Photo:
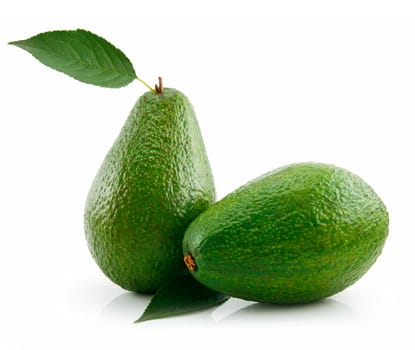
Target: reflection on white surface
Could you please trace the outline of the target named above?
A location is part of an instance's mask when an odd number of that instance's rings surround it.
[[[201,321],[204,325],[244,323],[252,321],[258,323],[282,323],[288,326],[293,323],[297,324],[327,324],[350,323],[354,324],[364,321],[359,312],[349,305],[333,298],[324,299],[313,303],[298,305],[278,305],[267,303],[259,303],[235,298],[231,298],[218,306],[196,312],[150,322],[175,323],[188,323],[191,317],[192,323]],[[152,295],[141,294],[129,292],[125,292],[109,301],[98,314],[98,319],[109,325],[131,325],[144,311],[151,299]]]
[[[236,309],[226,312],[226,305],[223,306],[224,310],[219,309],[215,311],[215,317],[221,323],[244,322],[248,321],[263,322],[283,322],[284,324],[295,323],[309,324],[337,322],[358,322],[363,320],[358,312],[348,305],[333,298],[328,298],[317,302],[299,305],[278,305],[266,303],[261,303],[241,301],[235,301],[239,304]]]
[[[145,309],[150,301],[152,295],[140,294],[131,292],[127,292],[120,295],[110,301],[102,310],[99,315],[99,319],[103,321],[114,323],[127,323],[131,324],[137,319]]]

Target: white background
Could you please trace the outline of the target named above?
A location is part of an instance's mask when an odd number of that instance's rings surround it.
[[[158,348],[189,349],[236,348],[344,349],[370,347],[414,349],[415,343],[413,336],[415,308],[414,267],[414,203],[415,31],[414,12],[407,2],[397,1],[297,2],[268,4],[261,1],[216,5],[213,1],[197,6],[197,2],[148,2],[51,3],[14,1],[0,6],[0,161],[0,349],[129,349]],[[220,198],[254,177],[279,166],[300,161],[314,161],[331,163],[347,168],[364,178],[383,199],[390,212],[390,234],[383,253],[371,270],[358,282],[343,292],[319,303],[294,307],[264,305],[233,299],[219,307],[184,316],[134,325],[150,298],[126,292],[106,279],[89,255],[83,233],[83,207],[90,184],[102,160],[118,133],[135,101],[147,89],[137,82],[117,91],[83,84],[41,65],[27,53],[6,43],[49,30],[84,28],[101,35],[123,50],[132,61],[139,76],[153,85],[160,74],[166,85],[183,91],[193,103],[201,126]]]

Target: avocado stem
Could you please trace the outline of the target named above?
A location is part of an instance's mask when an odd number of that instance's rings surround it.
[[[156,84],[155,87],[155,91],[160,94],[163,94],[163,85],[162,78],[160,77],[158,78],[159,84]]]
[[[197,270],[197,266],[195,261],[191,254],[189,253],[187,253],[184,257],[184,261],[186,266],[189,270],[193,272]]]

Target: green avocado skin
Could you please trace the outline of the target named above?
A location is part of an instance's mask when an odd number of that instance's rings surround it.
[[[346,170],[332,165],[313,163],[298,163],[274,170],[248,183],[227,196],[202,213],[189,227],[184,235],[183,250],[185,255],[190,253],[197,267],[191,273],[200,282],[210,288],[228,295],[249,300],[282,304],[306,303],[330,296],[341,291],[355,282],[370,268],[382,251],[388,232],[388,213],[382,201],[362,179]]]
[[[133,108],[117,139],[104,160],[94,180],[86,201],[84,220],[86,238],[90,252],[100,268],[112,281],[127,290],[148,293],[154,292],[171,277],[184,269],[181,245],[184,233],[190,222],[215,201],[215,192],[212,174],[199,127],[192,106],[184,94],[174,89],[164,88],[163,94],[148,92],[141,96]]]

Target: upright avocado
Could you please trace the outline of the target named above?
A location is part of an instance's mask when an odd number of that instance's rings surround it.
[[[197,280],[208,287],[228,295],[256,301],[285,304],[311,302],[334,294],[341,291],[358,280],[371,266],[381,253],[388,231],[388,213],[382,201],[362,179],[346,170],[332,165],[313,163],[301,163],[279,168],[256,179],[235,191],[203,212],[187,229],[183,243],[184,260],[188,268]]]
[[[184,94],[174,89],[165,88],[156,92],[148,92],[139,98],[114,144],[105,158],[94,180],[86,201],[85,214],[85,233],[90,251],[101,270],[115,283],[128,290],[142,292],[153,292],[170,278],[181,271],[184,267],[181,249],[181,243],[185,230],[191,221],[215,201],[215,192],[212,174],[199,127],[191,104]]]

